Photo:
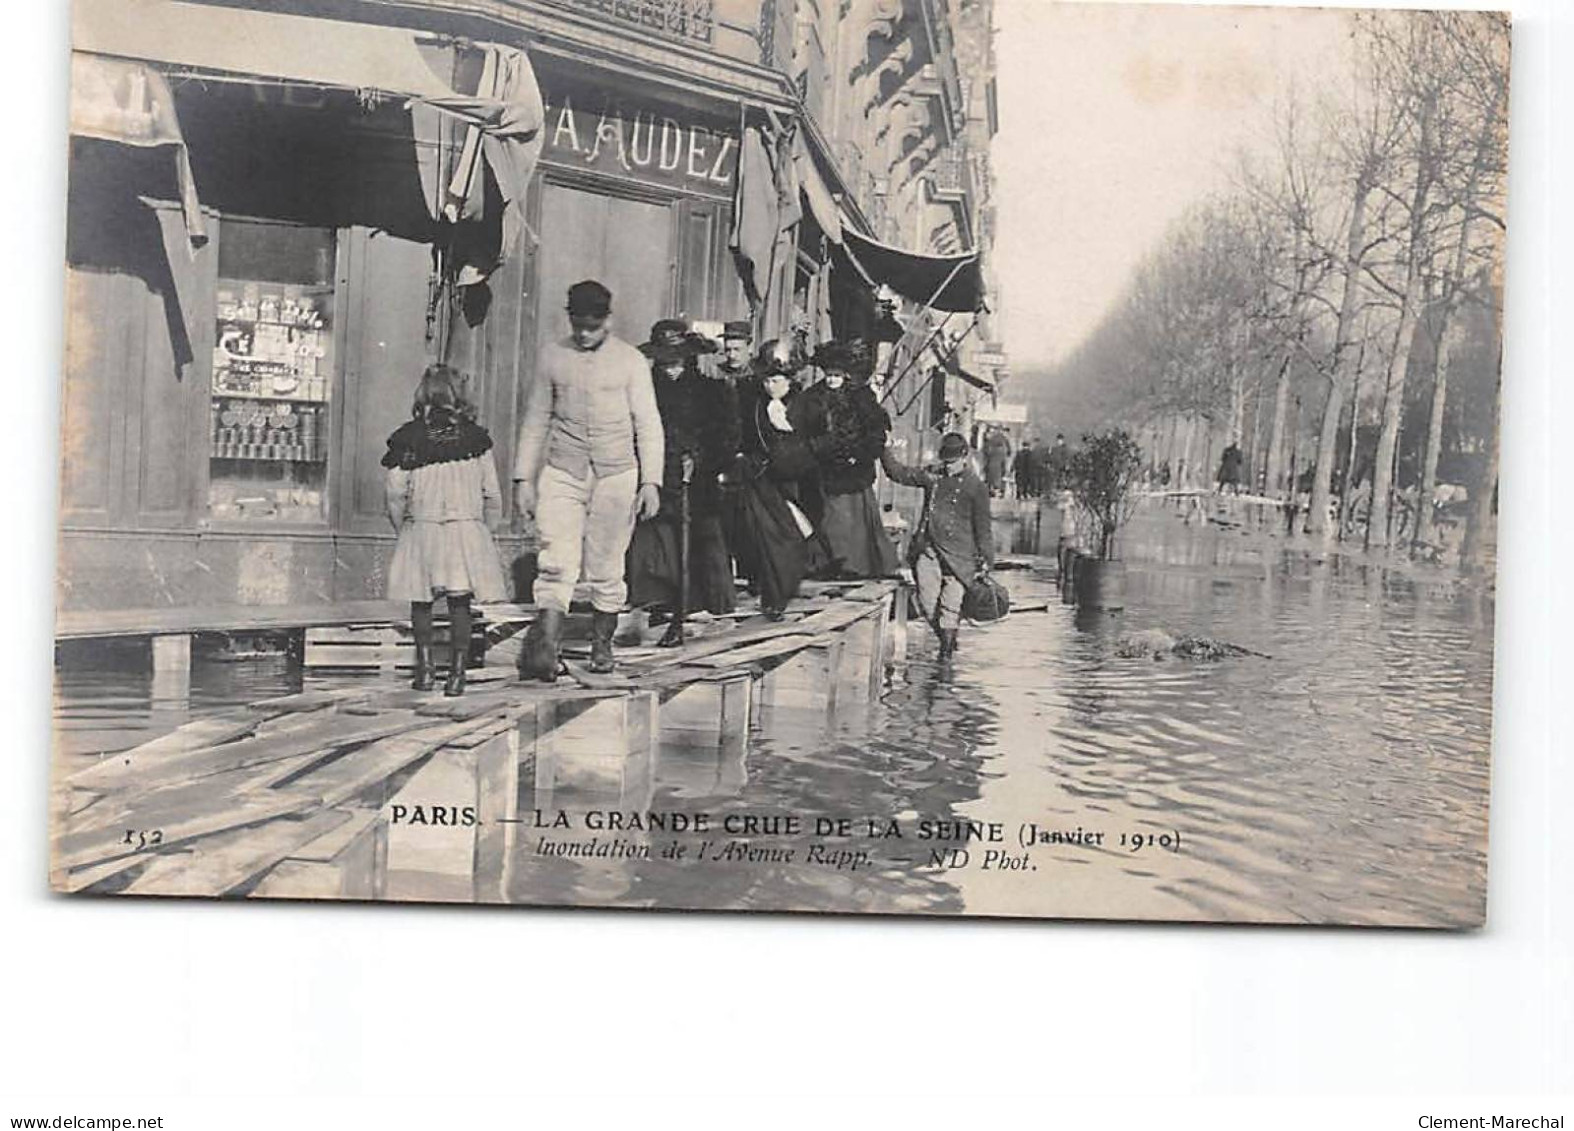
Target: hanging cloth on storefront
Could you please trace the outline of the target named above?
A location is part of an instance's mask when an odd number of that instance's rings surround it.
[[[170,147],[189,251],[207,243],[208,235],[197,194],[186,144],[176,115],[173,96],[164,77],[143,63],[75,52],[71,64],[70,131],[73,136],[93,138],[141,148]]]
[[[170,0],[78,0],[73,6],[72,44],[76,52],[150,62],[212,81],[282,82],[353,91],[366,102],[384,96],[430,107],[474,126],[478,132],[469,148],[484,160],[500,199],[497,247],[480,261],[469,263],[474,278],[483,278],[503,262],[525,229],[523,197],[543,142],[544,106],[527,55],[517,48],[491,44],[473,45],[484,54],[483,87],[472,94],[458,91],[434,70],[429,55],[450,59],[455,43],[406,29]],[[423,177],[434,219],[463,219],[485,205],[485,179],[471,167],[455,202],[437,191],[434,180]]]
[[[840,245],[843,241],[841,214],[835,199],[820,173],[806,144],[800,136],[795,147],[794,160],[798,181],[808,210],[832,245]]]
[[[800,192],[794,155],[796,130],[794,123],[783,124],[767,110],[769,125],[745,124],[741,132],[740,152],[729,246],[748,301],[757,312],[768,303],[783,254],[790,254],[794,243],[787,237],[801,217]]]
[[[424,98],[421,102],[439,112],[453,115],[470,124],[446,182],[434,166],[439,155],[421,146],[416,150],[429,212],[436,220],[457,224],[472,220],[487,230],[482,240],[461,243],[462,261],[454,264],[458,286],[479,284],[499,266],[528,229],[525,214],[527,190],[544,142],[544,106],[529,60],[522,50],[486,43],[477,47],[484,54],[478,93],[472,97],[456,94]],[[487,184],[477,164],[483,160],[499,198],[497,210],[487,208]]]

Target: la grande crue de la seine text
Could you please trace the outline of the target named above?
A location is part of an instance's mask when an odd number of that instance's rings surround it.
[[[803,816],[798,814],[733,812],[722,815],[705,812],[633,811],[594,809],[579,811],[534,809],[528,822],[536,829],[581,829],[598,832],[722,833],[734,836],[763,837],[791,837],[809,835],[820,837],[912,838],[923,841],[1000,843],[1006,840],[1005,825],[1000,822],[924,818],[904,823],[890,817]]]

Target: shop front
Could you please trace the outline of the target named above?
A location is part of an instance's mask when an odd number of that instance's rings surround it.
[[[465,371],[505,472],[541,342],[564,332],[563,297],[572,281],[596,276],[613,290],[618,333],[637,343],[660,316],[721,320],[747,313],[726,246],[737,167],[737,105],[610,74],[602,81],[582,71],[541,74],[530,161],[477,160],[476,123],[508,122],[509,101],[501,118],[472,113],[493,62],[471,46],[396,29],[273,16],[288,39],[270,56],[218,35],[186,37],[177,60],[144,28],[145,52],[122,46],[93,59],[113,129],[75,128],[69,170],[67,295],[68,347],[64,378],[59,604],[62,609],[304,604],[381,597],[393,534],[383,509],[383,439],[409,415],[412,392],[425,364],[441,358]],[[409,72],[397,81],[301,73],[299,42],[330,23],[332,34],[395,35]],[[153,146],[117,133],[127,121],[153,112],[179,129]],[[516,529],[499,539],[521,582],[530,545]],[[517,205],[522,236],[498,242],[498,217]],[[525,185],[506,183],[525,167]]]

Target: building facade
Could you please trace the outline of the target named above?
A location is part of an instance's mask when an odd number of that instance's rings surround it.
[[[381,498],[383,439],[408,416],[415,383],[426,363],[443,359],[465,372],[506,469],[540,345],[565,331],[562,299],[571,281],[597,276],[613,290],[617,332],[637,343],[658,317],[716,321],[753,316],[760,336],[871,333],[890,309],[881,359],[899,435],[916,450],[996,381],[1000,357],[988,309],[946,316],[885,288],[849,248],[864,239],[944,265],[980,251],[985,280],[993,225],[988,147],[995,120],[988,3],[933,0],[299,0],[259,12],[241,6],[168,0],[81,0],[74,19],[59,603],[73,609],[326,602],[380,596],[393,539]],[[765,188],[777,190],[766,218],[781,229],[745,287],[736,248]],[[529,541],[521,529],[503,539],[506,557],[523,559]],[[508,129],[535,113],[528,143]]]

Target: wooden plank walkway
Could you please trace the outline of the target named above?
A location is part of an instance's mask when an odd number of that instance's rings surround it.
[[[895,581],[806,586],[806,597],[780,622],[749,615],[709,620],[680,648],[624,647],[612,675],[592,675],[576,664],[555,684],[516,682],[510,669],[485,671],[460,699],[415,692],[392,681],[279,697],[192,722],[131,750],[111,755],[58,783],[51,879],[57,890],[216,897],[381,898],[390,894],[389,878],[424,860],[419,840],[396,819],[413,780],[442,778],[445,794],[468,796],[478,815],[472,829],[441,828],[441,836],[461,840],[453,890],[430,898],[504,901],[523,782],[532,781],[538,806],[558,788],[607,792],[637,808],[648,803],[660,773],[658,750],[662,741],[743,747],[750,719],[763,706],[834,710],[839,701],[878,696],[887,659],[904,634],[906,594]],[[342,623],[374,623],[369,606],[341,609]],[[148,630],[149,621],[128,613],[118,624],[128,635]],[[160,629],[202,623],[208,612],[192,609],[184,621],[164,620]],[[493,662],[510,667],[515,638],[494,648]],[[519,625],[533,612],[517,605],[499,612]],[[275,625],[303,614],[279,611]]]

